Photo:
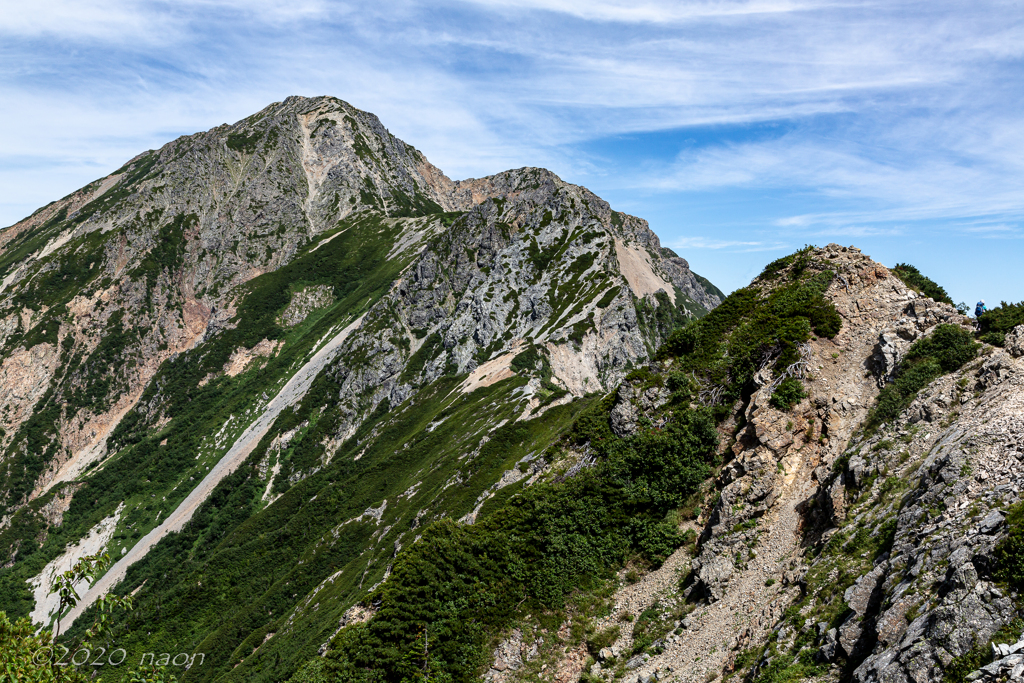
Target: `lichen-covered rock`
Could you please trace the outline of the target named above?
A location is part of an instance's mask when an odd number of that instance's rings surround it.
[[[1004,344],[1005,348],[1013,357],[1018,358],[1024,356],[1024,325],[1019,325],[1006,334]]]
[[[303,321],[313,311],[326,306],[333,302],[334,298],[332,288],[326,285],[313,285],[294,293],[288,306],[282,313],[280,317],[281,324],[286,327],[294,327]]]

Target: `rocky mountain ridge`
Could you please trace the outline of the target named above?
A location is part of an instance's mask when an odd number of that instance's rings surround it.
[[[832,246],[811,253],[836,274],[827,293],[844,319],[843,331],[832,339],[812,339],[795,364],[807,395],[789,411],[779,411],[769,400],[775,384],[767,375],[746,406],[731,451],[716,483],[721,496],[705,523],[687,581],[642,594],[644,599],[620,606],[637,618],[652,608],[675,619],[675,632],[656,644],[655,655],[635,656],[625,664],[626,679],[694,681],[741,675],[748,680],[958,681],[1022,675],[1008,647],[994,645],[1021,635],[1021,598],[1000,568],[1008,536],[1007,510],[1020,509],[1024,473],[1021,463],[1021,380],[1024,326],[1009,336],[1004,350],[986,347],[977,359],[927,385],[894,421],[866,431],[878,397],[916,342],[951,324],[974,329],[953,307],[921,297],[858,252]],[[601,655],[591,671],[600,677],[629,648],[620,646]],[[987,657],[996,661],[971,674]]]
[[[503,319],[521,302],[502,307],[485,300],[486,286],[496,293],[511,268],[524,269],[528,245],[550,259],[565,229],[615,234],[615,256],[607,239],[597,268],[615,270],[617,254],[624,259],[621,296],[604,307],[624,311],[623,326],[638,326],[628,291],[642,298],[661,289],[674,301],[678,287],[694,315],[716,304],[720,293],[706,290],[680,258],[664,254],[644,221],[612,212],[604,201],[539,169],[523,169],[479,180],[452,182],[417,151],[388,134],[377,118],[332,98],[291,98],[235,125],[181,138],[158,151],[141,154],[120,170],[3,231],[0,242],[4,347],[0,447],[17,460],[17,435],[49,388],[57,428],[40,458],[7,475],[4,487],[8,510],[78,475],[107,454],[107,438],[136,402],[163,362],[208,340],[235,316],[241,286],[260,274],[278,271],[301,254],[308,254],[368,216],[379,216],[395,235],[386,255],[406,266],[422,247],[452,225],[429,217],[431,211],[474,212],[473,225],[462,228],[460,243],[447,245],[445,267],[456,271],[451,306],[461,306],[461,319],[445,344],[459,343],[457,367],[460,372],[477,366],[476,356],[506,321],[490,322],[490,315],[504,308]],[[596,387],[630,363],[641,361],[659,343],[656,329],[650,339],[589,341],[588,352],[606,356],[587,365],[572,353],[556,366],[555,375],[579,396],[584,380]],[[531,245],[519,244],[515,256],[490,277],[452,249],[482,249],[486,258],[517,241],[513,236],[528,228],[543,230]],[[520,282],[534,321],[547,322],[552,280],[563,273],[552,266],[540,282]],[[433,286],[438,302],[418,302],[409,324],[418,330],[456,311],[443,311],[443,295]],[[419,257],[416,276],[402,282],[409,296],[439,263],[437,254]],[[410,357],[408,340],[399,351],[392,347],[384,372],[395,371]],[[232,352],[267,356],[267,349],[251,343]],[[560,250],[566,258],[592,253],[583,245]],[[574,310],[575,317],[564,324],[587,327]],[[534,335],[542,324],[513,332]],[[611,357],[596,347],[617,346]],[[469,286],[485,288],[471,295],[463,291]]]
[[[215,557],[247,518],[273,518],[281,538],[266,547],[277,556],[270,575],[289,565],[302,577],[280,580],[271,614],[298,603],[304,593],[282,592],[297,581],[313,591],[342,566],[360,565],[338,590],[338,615],[385,574],[408,529],[449,517],[472,521],[489,502],[527,484],[517,460],[540,473],[551,466],[538,456],[596,396],[649,359],[672,329],[716,306],[723,295],[661,244],[643,220],[613,211],[604,200],[541,169],[520,169],[469,181],[451,181],[413,148],[391,136],[374,116],[333,98],[290,98],[236,124],[182,138],[135,158],[123,168],[0,232],[0,374],[5,380],[0,394],[2,610],[48,622],[56,605],[46,597],[49,579],[85,554],[104,549],[119,561],[97,585],[79,587],[84,601],[63,621],[65,629],[104,592],[131,583],[142,604],[133,620],[165,609],[183,593],[209,581],[175,574],[194,565],[166,555],[177,547],[198,567]],[[239,641],[222,615],[240,609],[257,618],[259,602],[236,591],[266,591],[257,574],[211,597],[211,617],[178,623],[227,649],[218,666],[232,670]],[[310,571],[294,558],[316,551],[310,524],[331,535],[350,534],[340,554]],[[291,537],[295,510],[319,500],[338,504]],[[302,619],[303,627],[332,632],[332,616],[323,612]],[[391,465],[395,437],[405,441],[407,466]],[[287,646],[283,666],[295,668],[308,651]],[[512,449],[487,447],[511,435],[523,435]],[[128,622],[130,638],[147,638]],[[379,486],[365,483],[385,472]]]
[[[1022,326],[1000,338],[1001,348],[975,342],[973,324],[950,305],[929,299],[907,280],[850,246],[809,247],[770,263],[752,283],[725,298],[659,242],[646,223],[540,168],[453,182],[369,115],[333,98],[291,98],[243,121],[175,141],[0,233],[0,407],[4,512],[0,529],[0,609],[46,623],[54,607],[47,580],[86,553],[105,550],[117,561],[63,620],[72,639],[82,635],[102,594],[135,595],[136,610],[111,617],[109,641],[136,653],[162,648],[203,655],[203,665],[174,670],[182,680],[351,681],[685,681],[964,681],[1019,676],[1023,578],[1012,563],[1024,562]]]
[[[558,635],[570,648],[545,652],[543,633],[522,624],[496,647],[486,680],[524,680],[550,670],[552,680],[701,681],[739,677],[758,683],[777,680],[954,681],[1020,677],[1019,654],[1010,651],[1022,632],[1020,587],[1007,586],[1003,567],[1009,535],[1021,533],[1021,412],[1022,326],[1008,335],[1004,350],[985,346],[978,358],[926,385],[893,421],[871,428],[883,388],[905,372],[919,342],[974,327],[952,307],[923,297],[855,249],[832,245],[786,261],[770,266],[755,285],[762,293],[809,274],[829,272],[829,287],[823,292],[843,319],[837,335],[809,339],[780,374],[768,355],[755,374],[755,390],[722,425],[724,461],[710,490],[712,503],[697,518],[698,542],[675,552],[659,569],[636,578],[623,569],[605,616],[594,621],[579,648],[566,633],[576,627],[570,618]],[[666,421],[670,392],[648,378],[623,383],[608,414],[612,428],[623,437]],[[789,407],[774,400],[784,376],[799,379],[804,391]]]

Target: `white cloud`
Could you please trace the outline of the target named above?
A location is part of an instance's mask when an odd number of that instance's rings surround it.
[[[767,242],[761,241],[717,240],[699,236],[693,237],[683,237],[673,240],[669,246],[674,249],[724,250],[738,252],[780,251],[791,247],[785,243],[776,241]]]
[[[416,146],[453,177],[477,176],[524,164],[550,166],[569,180],[662,193],[743,192],[804,192],[807,205],[763,215],[762,223],[803,235],[826,229],[864,236],[900,229],[885,224],[986,217],[1011,226],[1024,215],[1024,82],[1017,59],[1024,53],[1024,13],[1018,3],[841,3],[770,0],[698,2],[522,0],[364,5],[323,0],[186,0],[176,3],[135,0],[54,0],[31,4],[5,1],[0,35],[8,43],[0,76],[0,181],[0,226],[114,168],[139,151],[180,135],[236,120],[290,94],[332,94],[377,114],[392,131]],[[670,130],[693,127],[696,139],[669,164],[584,154],[578,145],[607,136]],[[743,236],[691,244],[700,249],[755,248],[760,239]],[[777,133],[743,131],[764,122],[781,124]]]
[[[585,3],[572,0],[474,0],[476,4],[496,10],[539,10],[565,14],[584,20],[633,24],[637,23],[674,24],[712,18],[792,12],[819,6],[823,3],[805,3],[774,1],[694,2],[627,2],[594,1]]]

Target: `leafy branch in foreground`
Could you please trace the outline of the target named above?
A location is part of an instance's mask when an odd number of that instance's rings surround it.
[[[50,594],[59,597],[55,628],[36,631],[29,618],[25,617],[12,624],[4,611],[0,613],[0,681],[22,681],[36,683],[83,683],[91,679],[75,668],[74,659],[69,664],[57,656],[57,649],[76,653],[83,648],[92,649],[91,641],[108,634],[108,624],[115,609],[129,611],[133,608],[132,596],[103,595],[96,602],[98,613],[95,621],[84,633],[85,638],[66,644],[57,642],[61,617],[78,604],[81,598],[79,591],[83,585],[88,586],[110,566],[109,554],[101,553],[80,558],[71,568],[55,576],[50,584]],[[172,683],[178,679],[165,671],[154,667],[152,671],[137,669],[129,672],[130,681]]]

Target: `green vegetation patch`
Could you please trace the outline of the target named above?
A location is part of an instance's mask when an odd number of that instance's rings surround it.
[[[890,271],[906,285],[915,291],[939,302],[955,305],[944,289],[929,278],[925,276],[914,266],[904,263],[899,263]]]
[[[807,396],[802,384],[799,380],[790,377],[783,380],[771,395],[770,404],[777,409],[781,411],[789,411],[794,405]]]
[[[767,291],[756,284],[736,291],[707,315],[672,333],[657,354],[658,359],[675,358],[680,371],[698,376],[706,387],[716,387],[720,390],[719,405],[732,405],[752,383],[753,377],[766,358],[774,358],[774,370],[781,371],[799,359],[799,345],[809,340],[813,334],[832,338],[841,330],[842,321],[833,304],[823,295],[835,275],[829,269],[809,276],[810,263],[802,263],[807,257],[805,251],[778,261],[782,264],[767,271],[772,279],[785,268],[791,268],[790,280],[776,285]]]
[[[998,579],[1005,582],[1019,591],[1024,589],[1024,503],[1019,503],[1010,508],[1006,520],[1009,534],[998,544],[995,553],[998,568],[997,573]]]
[[[118,620],[118,642],[140,651],[176,647],[179,651],[205,652],[213,667],[188,672],[185,680],[207,680],[223,676],[236,681],[286,681],[334,632],[343,613],[380,581],[393,559],[396,541],[408,547],[429,523],[441,517],[456,519],[473,510],[481,493],[530,453],[542,453],[589,403],[585,400],[552,409],[533,421],[508,423],[491,433],[487,444],[479,443],[494,423],[517,416],[524,406],[514,399],[525,380],[515,377],[466,395],[456,391],[460,378],[445,377],[423,388],[414,398],[394,408],[384,401],[324,467],[324,439],[335,434],[341,413],[333,404],[340,381],[326,373],[319,376],[296,411],[285,410],[246,462],[222,482],[181,533],[168,536],[131,569],[117,592],[126,593],[143,584],[135,612]],[[258,466],[276,435],[299,428],[282,455],[281,496],[269,507],[262,500],[267,484]],[[380,525],[361,513],[388,500]],[[313,604],[302,601],[320,587]],[[278,636],[264,643],[265,636],[277,632]]]
[[[174,273],[180,268],[184,260],[185,247],[184,240],[184,232],[198,224],[199,220],[197,214],[178,214],[168,223],[160,227],[155,236],[155,244],[138,265],[130,274],[131,278],[145,277],[149,283],[150,287],[155,284],[157,278],[162,272]]]
[[[938,377],[958,369],[976,356],[979,345],[973,341],[971,333],[955,325],[942,323],[931,335],[915,342],[907,352],[896,373],[895,380],[881,390],[876,405],[868,416],[865,426],[868,431],[876,429],[880,424],[893,420],[912,403],[918,392]]]
[[[1014,304],[1012,303],[1002,302],[1000,306],[984,313],[978,320],[981,334],[981,340],[1002,347],[1004,335],[1015,327],[1024,324],[1024,302]]]
[[[622,289],[619,285],[608,290],[597,303],[597,307],[603,309],[608,307],[619,293]]]
[[[1024,620],[1018,618],[1012,621],[995,633],[987,643],[979,644],[964,654],[955,658],[943,672],[943,683],[967,683],[970,674],[995,660],[991,643],[1014,643],[1024,629]]]
[[[427,362],[436,357],[443,349],[443,341],[439,333],[434,333],[429,335],[420,347],[410,358],[400,378],[400,382],[409,382],[414,380],[422,371]]]
[[[664,340],[676,330],[687,324],[692,319],[684,306],[675,306],[668,294],[662,291],[658,291],[653,295],[656,303],[652,304],[647,298],[636,299],[634,303],[640,325],[645,332],[644,339]],[[677,299],[682,302],[681,293],[677,291]],[[652,355],[656,349],[651,348]]]
[[[406,262],[385,258],[402,224],[388,228],[376,217],[361,216],[346,224],[350,229],[315,252],[302,254],[283,268],[246,283],[235,328],[227,330],[162,365],[135,408],[120,421],[107,442],[115,456],[85,478],[85,487],[74,498],[61,526],[28,536],[37,521],[19,520],[17,536],[0,535],[0,550],[9,552],[16,547],[18,560],[14,567],[0,568],[0,608],[15,617],[29,613],[33,599],[26,581],[63,550],[68,538],[79,538],[126,501],[116,541],[134,541],[156,524],[157,513],[170,511],[190,492],[196,478],[205,473],[206,458],[219,456],[230,446],[232,435],[253,417],[254,398],[276,387],[298,367],[312,347],[330,331],[356,318],[385,293]],[[14,502],[26,498],[38,477],[57,454],[59,442],[54,435],[66,405],[102,406],[110,368],[121,364],[128,338],[137,332],[115,314],[108,323],[105,339],[87,359],[68,359],[80,381],[77,389],[68,392],[66,400],[51,390],[39,400],[29,420],[22,424],[7,452],[8,466],[0,475],[0,485]],[[346,296],[287,332],[276,324],[277,315],[290,300],[291,285],[327,283]],[[217,376],[234,350],[241,346],[250,348],[264,338],[286,340],[284,348],[264,364],[235,377]],[[285,470],[291,475],[293,463],[308,468],[322,457],[323,445],[297,443]],[[258,495],[216,516],[236,525],[261,508]],[[325,427],[316,423],[320,412],[311,410],[298,420],[314,417],[310,430],[316,438],[324,438]],[[226,439],[219,448],[207,443],[203,437],[223,430]],[[154,423],[164,417],[171,421],[156,432]],[[332,402],[310,389],[320,402],[316,408]]]
[[[532,346],[518,354],[512,359],[510,366],[512,370],[518,374],[525,372],[536,371],[538,367],[544,360],[535,347]]]
[[[256,149],[260,140],[263,136],[263,132],[258,130],[250,133],[240,132],[231,133],[227,136],[226,145],[229,149],[239,152],[252,154]]]
[[[601,456],[597,464],[566,480],[534,484],[478,524],[462,527],[444,519],[428,528],[420,540],[401,554],[387,583],[370,600],[380,604],[378,613],[369,623],[344,629],[335,642],[327,666],[339,680],[401,680],[414,675],[422,664],[416,659],[418,632],[436,633],[429,665],[438,675],[452,681],[474,681],[488,654],[490,639],[508,625],[520,609],[558,609],[571,591],[594,585],[634,555],[657,565],[686,539],[666,517],[696,491],[709,474],[718,439],[713,420],[707,411],[684,411],[660,433],[643,433],[629,439],[605,438],[594,443]],[[600,424],[603,410],[599,403],[577,422],[576,438],[593,438],[604,429],[588,432],[588,425]]]

